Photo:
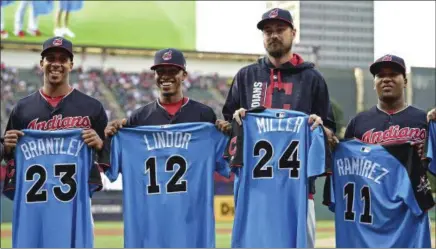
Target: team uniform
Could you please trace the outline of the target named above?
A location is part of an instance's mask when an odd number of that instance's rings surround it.
[[[335,123],[329,97],[328,89],[324,79],[320,73],[315,69],[313,63],[305,62],[299,55],[295,54],[291,60],[284,64],[279,68],[275,68],[267,57],[259,59],[257,63],[252,64],[241,69],[234,78],[222,111],[225,120],[231,122],[234,112],[240,108],[248,109],[262,106],[268,108],[291,110],[299,111],[308,114],[315,114],[321,117],[326,127],[336,131]],[[310,205],[308,217],[308,247],[314,247],[315,233],[315,211],[313,199],[315,192],[315,188],[314,179],[311,179],[311,184],[309,197],[310,201]]]
[[[357,138],[365,143],[372,144],[378,144],[414,142],[425,142],[427,135],[427,126],[426,113],[419,109],[409,105],[403,109],[393,113],[386,112],[375,106],[368,110],[360,113],[350,121],[346,129],[344,138],[347,139]],[[420,216],[421,222],[413,227],[415,230],[415,228],[423,233],[429,233],[430,229],[428,213],[425,212],[424,214]],[[396,216],[390,216],[393,220]]]
[[[429,159],[429,163],[428,168],[431,173],[435,175],[436,175],[436,121],[430,121],[428,126],[428,137],[426,141],[425,151],[426,153],[426,158]]]
[[[308,123],[308,115],[301,112],[283,110],[256,108],[247,112],[241,127],[234,121],[232,125],[232,136],[225,154],[230,158],[231,166],[235,174],[234,194],[235,206],[235,216],[232,235],[232,247],[307,247],[307,209],[309,189],[309,178],[318,176],[326,172],[329,155],[323,130],[320,126],[312,132]]]
[[[375,106],[367,111],[361,112],[349,122],[345,133],[344,138],[357,138],[363,141],[363,142],[372,144],[392,142],[425,141],[427,133],[427,129],[426,112],[412,106],[408,106],[402,110],[395,113],[388,113]]]
[[[154,247],[197,247],[208,248],[215,247],[215,226],[213,205],[214,191],[214,171],[218,172],[224,176],[229,177],[230,172],[227,161],[222,157],[228,138],[209,122],[197,122],[180,124],[153,126],[142,126],[134,128],[121,128],[112,140],[111,151],[111,167],[106,173],[111,182],[118,178],[118,173],[122,173],[123,181],[124,246],[129,248]]]
[[[12,241],[13,247],[26,248],[34,247],[39,248],[76,248],[93,248],[93,229],[90,198],[93,192],[101,187],[101,179],[98,171],[93,170],[93,154],[91,148],[84,143],[81,129],[55,131],[21,130],[26,134],[19,140],[15,154],[15,174],[13,179],[6,179],[7,185],[4,191],[5,195],[10,196],[11,192],[15,192],[13,219],[12,225],[13,235]]]
[[[57,98],[51,98],[47,96],[40,90],[18,101],[12,111],[7,124],[6,131],[11,130],[33,130],[50,131],[74,129],[94,129],[101,138],[104,138],[104,129],[107,124],[107,118],[106,113],[101,103],[97,100],[77,90],[73,89],[71,92],[64,96]],[[15,195],[16,191],[15,184],[22,184],[15,173],[20,172],[22,165],[17,163],[18,158],[8,156],[7,161],[7,175],[4,188],[7,197],[11,199],[16,203],[24,203],[24,197],[20,191]],[[95,152],[89,165],[83,166],[82,173],[86,168],[90,170],[89,175],[95,176],[94,182],[100,186],[96,191],[101,189],[101,180],[97,162],[100,162],[101,152]],[[69,230],[62,230],[61,226],[51,228],[53,232],[51,237],[45,237],[41,239],[45,245],[53,245],[64,232],[68,234]],[[18,224],[13,224],[14,228],[14,246],[20,241],[26,240],[21,235],[25,236],[26,232],[28,226],[18,226]],[[90,207],[83,201],[81,208],[87,208],[86,212],[91,215]],[[82,186],[87,180],[81,175],[80,180],[77,184]],[[38,244],[30,244],[31,240],[25,247],[38,247]],[[68,245],[72,245],[75,241],[63,241]],[[47,173],[53,174],[52,168],[49,168]],[[46,165],[43,162],[44,167],[55,167],[52,165]],[[64,213],[64,215],[71,217],[72,213]],[[17,210],[14,210],[14,215],[20,215]],[[80,245],[75,246],[84,247],[90,246],[85,244]],[[45,222],[45,219],[36,220],[34,221]],[[87,231],[83,231],[83,236],[86,236]],[[37,204],[46,206],[47,204]],[[77,234],[81,231],[77,229]],[[37,239],[32,241],[37,243]],[[82,202],[73,202],[77,204]]]
[[[335,214],[336,242],[336,247],[354,248],[359,247],[363,248],[367,247],[390,248],[394,247],[409,248],[427,248],[431,247],[430,227],[429,220],[425,215],[426,211],[434,206],[434,201],[431,193],[430,184],[426,176],[426,168],[422,165],[421,160],[414,147],[409,143],[382,145],[371,145],[355,139],[339,143],[336,148],[333,156],[334,160],[332,174],[327,179],[324,191],[324,204],[328,205]]]

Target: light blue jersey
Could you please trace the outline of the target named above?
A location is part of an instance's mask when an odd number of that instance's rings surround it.
[[[324,204],[329,205],[330,209],[335,212],[336,246],[352,248],[358,247],[365,248],[369,247],[388,248],[394,247],[411,248],[426,248],[431,246],[429,218],[424,212],[433,207],[434,203],[425,170],[415,149],[408,143],[403,144],[381,145],[366,144],[357,140],[351,140],[337,144],[334,154],[333,173],[326,182],[324,197]]]
[[[232,139],[228,146],[227,155],[231,160],[231,165],[235,173],[234,197],[235,203],[235,216],[231,243],[232,247],[306,247],[307,235],[307,206],[309,190],[309,178],[323,174],[326,170],[326,145],[323,131],[320,126],[312,132],[308,123],[308,115],[300,112],[284,110],[259,108],[255,110],[247,112],[241,127],[234,121]]]
[[[93,166],[92,150],[82,140],[82,129],[74,130],[52,131],[23,130],[25,135],[19,139],[15,155],[15,167],[10,169],[5,189],[5,194],[14,200],[13,220],[12,224],[13,236],[12,247],[42,248],[47,247],[52,248],[93,247],[93,231],[90,196],[93,190],[88,183],[101,184],[101,178],[92,179],[91,171]]]
[[[111,181],[117,180],[118,173],[122,173],[123,185],[124,246],[140,248],[147,247],[215,247],[215,226],[213,205],[214,195],[214,182],[213,173],[217,171],[228,177],[230,173],[228,163],[223,159],[223,154],[228,138],[223,134],[211,123],[185,123],[180,124],[157,126],[144,126],[133,128],[121,128],[113,138],[111,148],[111,167],[106,173]]]

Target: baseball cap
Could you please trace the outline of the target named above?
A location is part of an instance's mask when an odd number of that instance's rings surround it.
[[[53,48],[59,48],[63,49],[69,54],[72,59],[73,57],[73,44],[68,40],[62,37],[54,37],[47,40],[43,43],[43,49],[41,53],[42,56],[49,50]]]
[[[157,67],[163,65],[171,65],[179,67],[184,70],[186,70],[186,61],[184,56],[182,52],[176,49],[172,48],[166,48],[168,49],[163,49],[156,52],[154,59],[154,64],[151,68],[151,70],[153,70]]]
[[[404,59],[398,56],[387,54],[386,54],[375,61],[370,67],[370,71],[373,76],[374,76],[380,72],[381,68],[386,67],[392,67],[396,69],[400,72],[405,76],[406,74],[406,67]]]
[[[266,21],[271,20],[279,20],[284,22],[288,24],[292,27],[293,27],[293,19],[290,12],[286,10],[279,8],[275,8],[265,12],[262,16],[262,20],[258,22],[257,27],[258,29],[262,30],[264,25]]]

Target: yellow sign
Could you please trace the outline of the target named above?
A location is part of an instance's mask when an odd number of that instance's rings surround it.
[[[214,209],[216,221],[233,221],[234,217],[234,211],[235,213],[234,206],[234,200],[233,196],[221,195],[223,196],[215,196],[214,199]]]

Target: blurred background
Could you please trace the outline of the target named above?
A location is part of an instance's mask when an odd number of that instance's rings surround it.
[[[2,135],[9,115],[17,100],[30,94],[42,86],[42,73],[39,66],[41,43],[48,38],[57,35],[70,39],[75,46],[74,69],[70,78],[72,86],[102,101],[110,120],[129,116],[132,111],[155,99],[158,95],[153,74],[149,69],[152,64],[155,51],[167,47],[173,47],[182,50],[187,58],[188,79],[183,85],[186,95],[212,107],[221,119],[221,109],[234,75],[241,68],[264,56],[262,33],[255,27],[263,13],[274,7],[284,8],[292,13],[297,34],[292,51],[301,55],[305,60],[314,62],[327,82],[337,122],[338,137],[341,137],[348,122],[354,115],[375,105],[377,101],[369,66],[375,59],[385,54],[394,54],[405,58],[409,85],[406,90],[407,102],[426,111],[436,106],[435,33],[435,1],[229,1],[225,2],[217,1],[5,1],[1,0],[1,129]],[[96,247],[122,247],[122,203],[121,180],[111,184],[105,177],[105,189],[93,197],[93,212],[96,223]],[[233,215],[232,181],[216,176],[215,208],[217,223],[217,247],[229,247]],[[318,192],[315,196],[317,225],[317,247],[334,247],[334,233],[333,214],[321,205],[323,179],[318,179],[317,185]],[[1,248],[11,247],[11,221],[12,203],[1,197]],[[433,221],[433,234],[436,215],[434,207],[431,214]],[[431,177],[435,192],[436,181]],[[0,179],[5,179],[3,170]]]

